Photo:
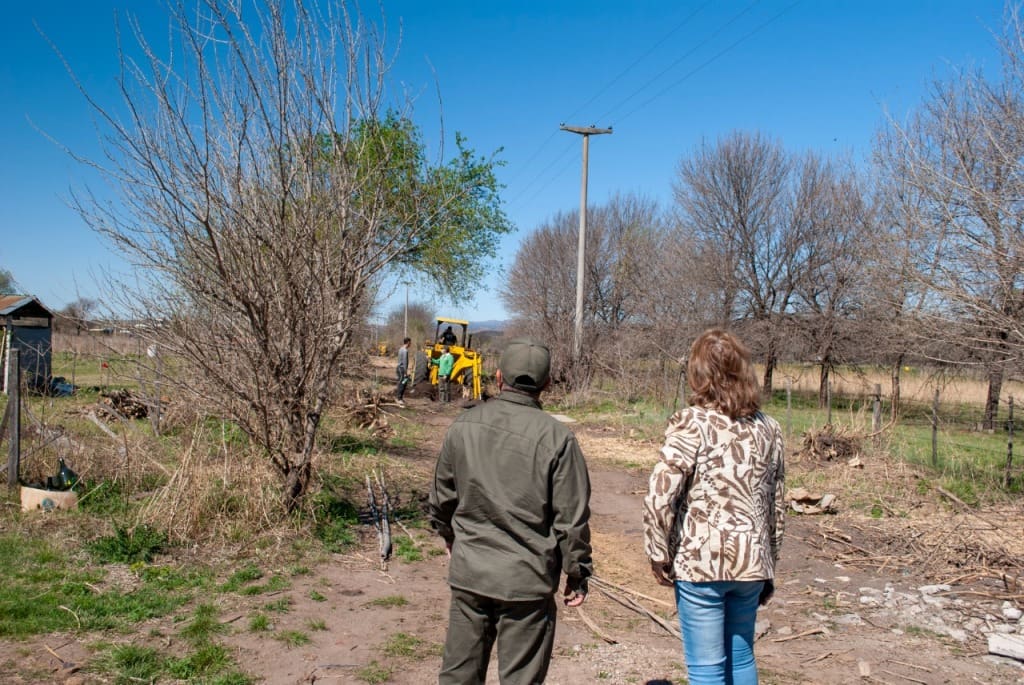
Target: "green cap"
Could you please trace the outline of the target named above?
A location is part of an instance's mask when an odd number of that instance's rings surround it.
[[[501,356],[499,364],[504,383],[521,390],[532,393],[538,393],[544,388],[549,378],[550,366],[550,353],[548,348],[545,344],[526,338],[511,340],[505,348]]]

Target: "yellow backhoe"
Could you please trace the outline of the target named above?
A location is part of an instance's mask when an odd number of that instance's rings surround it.
[[[469,321],[438,317],[435,333],[432,341],[428,341],[425,352],[429,362],[434,362],[441,357],[443,345],[447,345],[454,358],[454,365],[450,379],[453,384],[461,385],[472,399],[480,399],[483,368],[481,354],[472,349],[472,336],[468,333]],[[429,380],[434,387],[438,384],[436,363],[430,363]],[[459,331],[453,328],[459,326]]]

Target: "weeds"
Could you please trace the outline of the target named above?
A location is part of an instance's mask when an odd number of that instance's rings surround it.
[[[179,631],[182,637],[194,645],[209,641],[213,635],[225,632],[226,626],[218,621],[216,608],[210,604],[201,604],[196,609],[190,623]]]
[[[417,545],[411,538],[404,536],[400,536],[394,539],[394,554],[397,558],[409,563],[423,560],[424,556],[421,549]]]
[[[167,545],[167,533],[143,524],[130,529],[120,526],[115,526],[115,535],[98,538],[88,545],[88,549],[100,563],[118,563],[151,562],[156,554],[164,550]]]
[[[412,635],[400,632],[390,636],[382,648],[383,653],[388,656],[395,657],[415,657],[419,655],[424,645],[424,641]]]
[[[255,613],[250,619],[248,625],[248,630],[251,632],[267,632],[272,628],[271,623],[267,615],[262,613]]]
[[[275,635],[274,638],[280,641],[289,647],[297,647],[310,644],[312,640],[309,635],[301,631],[293,630],[285,630]]]
[[[398,595],[388,596],[375,599],[369,602],[368,605],[382,607],[398,607],[405,606],[409,604],[408,600],[404,596]]]
[[[263,577],[263,573],[256,565],[250,564],[242,568],[233,572],[223,584],[218,587],[218,590],[222,592],[237,592],[246,584],[259,579]]]
[[[386,682],[390,679],[392,672],[392,668],[382,665],[374,660],[355,673],[358,679],[371,685],[378,685]]]

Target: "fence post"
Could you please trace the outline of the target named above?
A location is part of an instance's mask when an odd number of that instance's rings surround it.
[[[20,352],[18,348],[12,347],[8,353],[7,380],[8,400],[7,409],[9,436],[9,450],[7,470],[7,480],[8,488],[12,489],[18,485],[20,464]]]
[[[881,384],[876,383],[874,387],[873,409],[872,422],[872,432],[874,435],[874,441],[876,446],[879,444],[879,433],[881,429]]]
[[[939,388],[935,389],[932,413],[932,465],[937,468],[938,464],[937,447],[938,412],[939,404]]]
[[[1008,418],[1007,422],[1008,432],[1008,440],[1005,479],[1005,487],[1009,488],[1012,480],[1011,470],[1012,466],[1014,425],[1013,422],[1014,400],[1011,394],[1008,399]]]
[[[786,433],[788,437],[792,437],[791,405],[792,385],[792,378],[788,377],[786,379]]]

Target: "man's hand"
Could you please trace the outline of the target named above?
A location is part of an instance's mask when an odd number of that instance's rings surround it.
[[[674,582],[670,576],[671,568],[660,562],[651,561],[651,570],[654,577],[658,584],[663,586],[670,587],[674,586]]]
[[[561,601],[567,606],[580,606],[587,597],[587,593],[581,590],[572,588],[573,587],[566,582],[564,596]]]

